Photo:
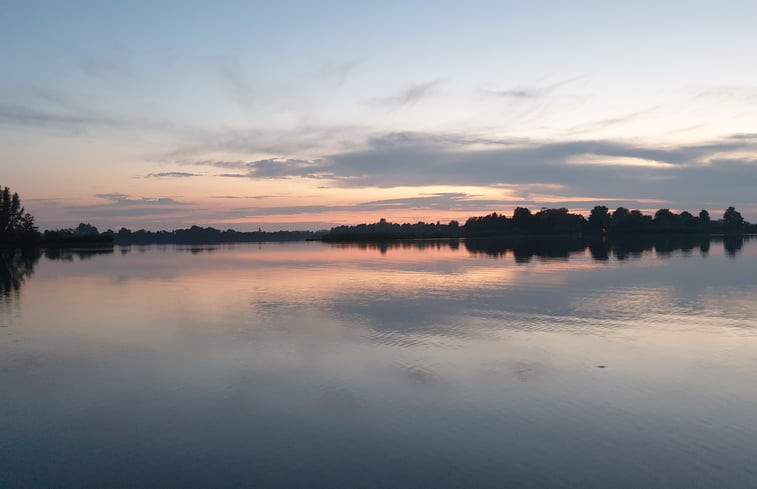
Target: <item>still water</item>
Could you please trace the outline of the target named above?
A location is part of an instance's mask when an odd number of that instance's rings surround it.
[[[757,487],[757,241],[715,242],[587,247],[574,243],[521,248],[486,242],[429,241],[388,245],[331,245],[314,242],[206,247],[130,247],[101,253],[53,252],[3,256],[0,294],[0,488],[477,487]]]

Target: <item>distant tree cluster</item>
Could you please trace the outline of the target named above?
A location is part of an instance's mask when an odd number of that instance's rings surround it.
[[[514,235],[568,235],[581,233],[584,228],[585,220],[581,214],[571,214],[567,208],[549,209],[542,209],[534,214],[528,209],[524,207],[516,207],[511,218],[507,218],[505,215],[494,213],[481,217],[473,217],[468,219],[463,228],[463,236]]]
[[[656,234],[690,233],[711,234],[741,234],[757,231],[757,226],[747,223],[734,207],[730,207],[725,211],[722,219],[712,220],[707,210],[702,210],[696,217],[686,210],[678,214],[668,209],[661,209],[655,212],[654,216],[646,215],[638,210],[630,210],[621,206],[611,212],[606,206],[594,206],[587,220],[583,215],[570,213],[566,208],[552,209],[543,209],[532,215],[528,208],[519,207],[515,209],[511,218],[494,213],[487,216],[470,218],[463,227],[463,236],[524,235],[571,235]]]
[[[379,222],[371,224],[361,224],[353,226],[340,226],[332,228],[329,233],[321,237],[325,241],[335,242],[346,241],[377,240],[428,238],[460,237],[460,227],[458,222],[453,220],[447,224],[418,222],[414,224],[407,223],[401,224],[388,222],[382,218]]]
[[[383,219],[376,223],[333,227],[329,233],[323,236],[323,241],[356,241],[402,239],[504,236],[550,236],[660,234],[693,233],[706,234],[740,234],[757,232],[757,226],[746,222],[734,207],[729,207],[725,212],[722,219],[712,220],[707,210],[701,210],[696,217],[687,211],[676,213],[668,209],[660,209],[652,216],[644,214],[640,211],[619,207],[613,211],[604,206],[595,206],[587,219],[581,214],[572,213],[566,208],[545,208],[533,213],[526,207],[517,207],[511,217],[496,212],[483,216],[469,218],[462,227],[456,220],[447,224],[419,222],[415,224],[390,223]]]
[[[754,232],[754,226],[745,221],[739,212],[732,206],[725,211],[722,219],[713,221],[708,211],[703,209],[695,216],[687,211],[677,214],[667,209],[660,209],[652,216],[644,215],[638,210],[629,210],[623,207],[619,207],[611,213],[605,206],[596,206],[592,210],[586,224],[585,232],[610,234],[615,233],[702,233],[717,234]]]
[[[113,236],[114,242],[119,245],[140,244],[211,244],[253,242],[274,242],[297,241],[312,239],[318,239],[326,231],[285,231],[267,232],[260,230],[252,232],[243,232],[232,230],[221,230],[210,227],[193,226],[189,228],[170,231],[148,231],[143,229],[132,231],[126,228],[121,228],[118,232],[106,231]]]
[[[112,245],[113,241],[112,232],[100,233],[96,227],[87,223],[81,223],[75,228],[69,228],[57,230],[46,230],[43,235],[43,244],[48,245],[97,246],[108,245]]]

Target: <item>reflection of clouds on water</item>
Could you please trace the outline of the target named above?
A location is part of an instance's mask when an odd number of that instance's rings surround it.
[[[320,391],[319,400],[322,407],[329,411],[334,412],[339,415],[352,414],[357,413],[361,407],[360,400],[349,386],[331,384],[326,386]]]
[[[40,369],[43,365],[42,356],[31,352],[19,351],[10,351],[0,356],[0,374],[12,374],[14,375],[26,373],[30,371]]]
[[[591,260],[586,256],[568,261],[535,261],[526,266],[511,264],[483,266],[480,261],[470,262],[458,273],[450,276],[424,272],[407,278],[403,283],[413,286],[403,288],[399,280],[385,286],[367,284],[369,290],[356,290],[333,297],[331,306],[338,317],[369,325],[374,332],[371,336],[372,341],[392,346],[410,347],[444,337],[479,337],[499,328],[514,331],[564,331],[592,333],[617,327],[627,321],[694,310],[704,317],[718,317],[718,324],[725,324],[723,320],[741,320],[757,313],[756,305],[745,310],[741,290],[754,291],[753,269],[730,258],[730,252],[711,254],[695,252],[698,242],[695,236],[653,240],[645,238],[612,244],[608,256],[617,253],[618,259],[607,265]],[[728,301],[715,293],[720,286],[728,289],[726,296],[738,294],[740,307],[720,307]],[[502,275],[474,280],[477,268],[502,271]]]
[[[523,384],[535,382],[543,378],[548,368],[545,364],[539,361],[527,359],[519,360],[496,360],[483,363],[479,369],[479,378],[484,384],[495,385],[512,385],[513,378]]]
[[[512,368],[512,371],[515,377],[521,382],[526,383],[536,379],[543,373],[543,367],[539,364],[521,361],[515,363]]]
[[[427,366],[416,363],[415,362],[414,364],[408,365],[403,368],[403,372],[406,379],[414,386],[431,386],[441,382],[434,370]]]

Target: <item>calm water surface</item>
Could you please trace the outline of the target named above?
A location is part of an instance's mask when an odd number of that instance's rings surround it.
[[[103,254],[49,253],[40,257],[5,257],[0,299],[0,488],[484,487],[757,487],[757,240],[733,246],[714,240],[710,246],[609,252],[571,247],[536,254],[468,243],[428,242],[390,246],[339,246],[311,243],[185,247],[130,247]]]

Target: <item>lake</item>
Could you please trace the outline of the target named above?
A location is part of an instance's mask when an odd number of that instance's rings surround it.
[[[0,488],[27,488],[466,487],[757,488],[757,240],[714,239],[706,242],[674,241],[602,244],[550,241],[512,245],[493,241],[427,241],[356,245],[313,242],[202,246],[117,247],[111,251],[36,251],[3,255],[0,289]]]

